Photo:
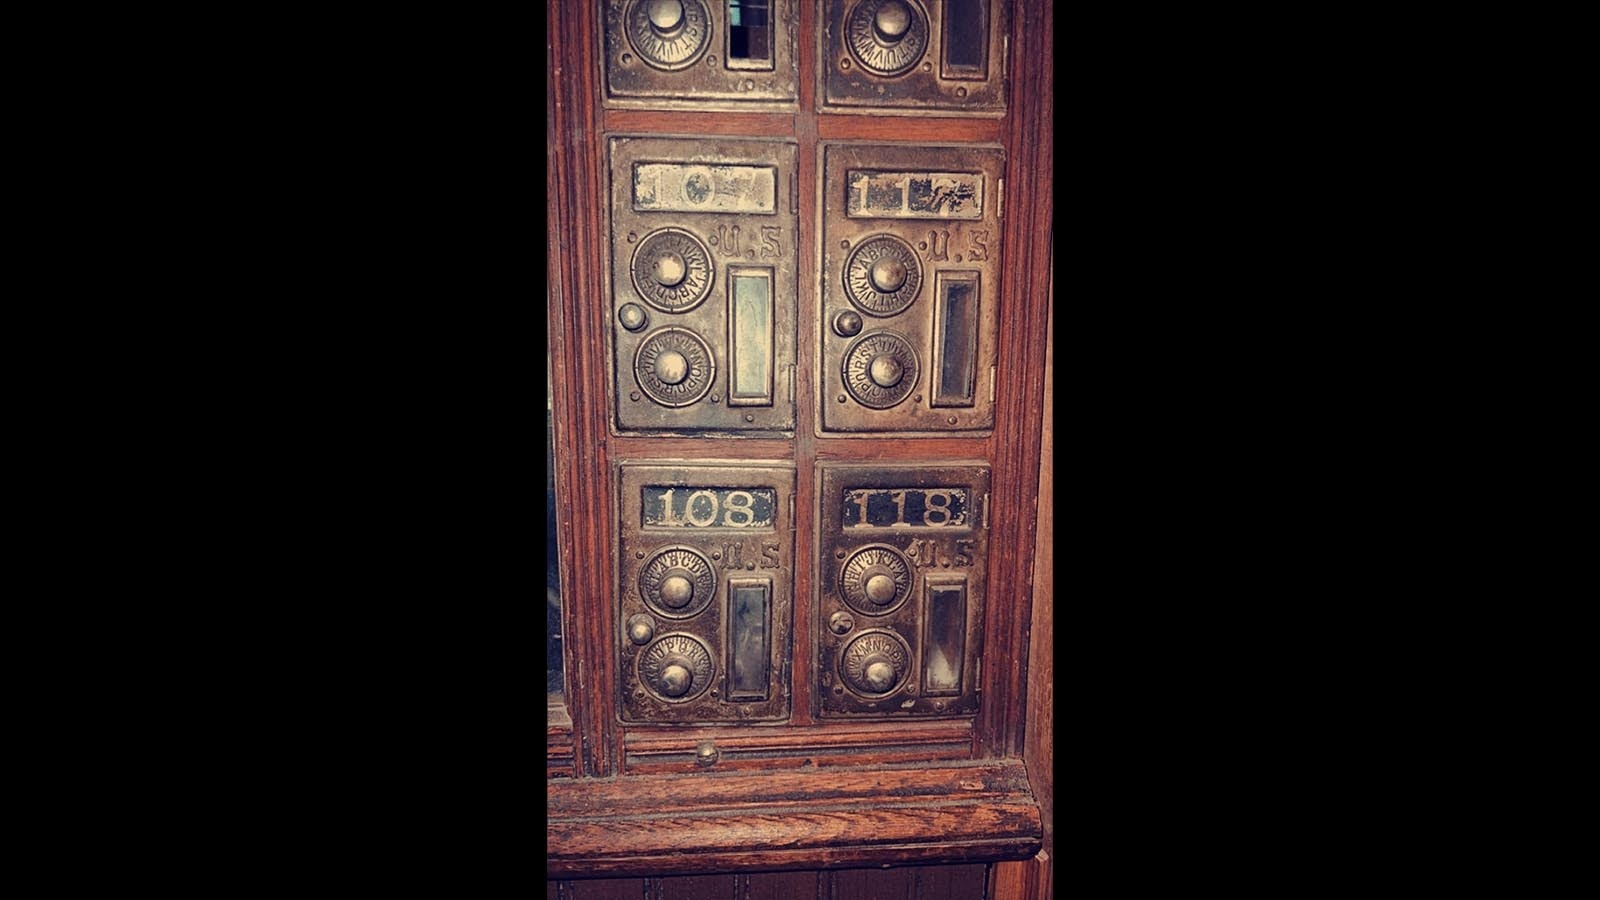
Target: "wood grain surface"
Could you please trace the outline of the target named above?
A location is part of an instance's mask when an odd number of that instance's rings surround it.
[[[588,780],[548,781],[548,874],[554,879],[646,871],[660,873],[751,869],[822,868],[908,862],[964,862],[1025,858],[1038,850],[1042,827],[1024,767],[1017,760],[997,763],[961,763],[853,770],[810,770],[702,775],[650,775]]]

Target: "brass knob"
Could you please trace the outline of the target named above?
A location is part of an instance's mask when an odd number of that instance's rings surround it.
[[[886,574],[881,573],[870,576],[866,581],[864,591],[869,600],[880,605],[890,602],[896,595],[897,587],[892,577]]]
[[[684,258],[675,252],[665,252],[653,261],[653,271],[656,281],[665,288],[675,287],[683,281],[687,273],[687,268]]]
[[[652,621],[648,616],[640,614],[631,618],[628,623],[628,631],[629,637],[634,643],[642,645],[650,641],[653,636],[654,627]]]
[[[911,21],[909,8],[899,0],[889,0],[879,8],[874,18],[874,29],[878,37],[886,43],[895,44],[904,37],[910,26]]]
[[[689,668],[677,662],[664,666],[657,687],[661,694],[670,697],[679,697],[687,693],[692,685],[692,676]]]
[[[681,0],[651,0],[648,7],[648,17],[653,28],[658,32],[664,34],[672,33],[682,22],[684,17],[684,8]]]
[[[654,365],[654,371],[657,378],[665,384],[674,385],[681,383],[687,378],[689,372],[688,361],[685,355],[675,350],[667,350],[658,356]]]
[[[830,617],[829,624],[829,628],[834,634],[843,635],[852,629],[854,625],[854,619],[848,612],[840,611],[835,613]]]
[[[879,387],[890,388],[896,385],[902,380],[904,373],[904,368],[901,362],[890,354],[880,354],[871,361],[869,368],[870,377]]]
[[[674,609],[680,609],[689,604],[693,598],[694,590],[693,585],[689,578],[679,574],[674,574],[665,578],[661,583],[659,591],[662,602]]]
[[[863,321],[860,315],[852,311],[845,311],[837,316],[834,321],[834,331],[842,337],[851,337],[859,333],[863,326]]]
[[[896,680],[896,673],[892,664],[886,660],[879,658],[868,663],[864,670],[864,675],[867,686],[871,692],[880,693],[887,691],[893,686]]]
[[[639,331],[647,322],[648,316],[638,304],[629,303],[622,306],[618,312],[620,322],[628,331]]]
[[[718,759],[720,754],[712,741],[703,741],[697,745],[696,752],[696,760],[699,765],[706,766],[712,766]]]
[[[907,268],[903,261],[892,256],[884,256],[875,261],[870,268],[869,277],[875,289],[883,293],[891,293],[898,290],[905,284],[908,274]]]

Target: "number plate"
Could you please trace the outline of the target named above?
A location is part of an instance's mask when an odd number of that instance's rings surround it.
[[[967,525],[970,496],[965,489],[924,489],[903,487],[848,490],[844,496],[841,518],[845,529],[877,528],[954,527]]]
[[[711,463],[630,461],[618,464],[617,634],[622,716],[625,722],[702,723],[781,720],[789,714],[787,651],[792,617],[794,468],[792,462]]]
[[[723,528],[771,531],[774,527],[775,491],[769,488],[704,488],[692,489],[676,486],[649,485],[641,489],[642,527],[647,528]]]
[[[816,480],[818,495],[817,643],[819,714],[824,717],[969,715],[978,709],[977,681],[985,597],[990,486],[988,466],[977,463],[893,466],[819,461]]]

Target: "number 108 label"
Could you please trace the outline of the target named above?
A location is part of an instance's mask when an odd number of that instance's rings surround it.
[[[772,530],[775,524],[776,492],[770,488],[713,488],[644,486],[641,495],[642,526],[653,528],[743,528]]]

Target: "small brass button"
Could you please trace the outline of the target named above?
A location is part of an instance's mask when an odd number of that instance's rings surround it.
[[[879,38],[888,43],[894,43],[902,39],[910,26],[910,12],[901,0],[889,0],[879,9],[874,18],[874,28]]]
[[[898,384],[904,376],[904,367],[894,356],[887,354],[880,354],[874,358],[870,364],[869,371],[870,376],[877,385],[884,388],[890,388]]]
[[[854,625],[853,617],[847,612],[840,611],[835,613],[830,617],[828,625],[829,629],[835,634],[842,635],[846,633],[852,629]]]
[[[851,337],[859,333],[863,326],[863,320],[859,314],[852,311],[846,311],[836,316],[833,328],[837,334],[843,337]]]
[[[637,331],[644,327],[647,322],[647,316],[641,305],[629,303],[622,306],[618,312],[619,321],[628,331]]]
[[[649,617],[641,614],[630,618],[628,625],[628,632],[630,640],[641,645],[649,642],[653,636],[653,624]]]
[[[688,360],[680,351],[668,350],[659,355],[655,362],[654,369],[656,377],[662,382],[669,385],[675,385],[683,382],[688,377]]]
[[[696,760],[699,765],[706,766],[710,766],[718,761],[720,754],[712,741],[703,741],[697,745],[696,752]]]
[[[906,265],[900,260],[891,256],[884,256],[875,261],[870,268],[869,272],[870,278],[875,289],[881,292],[888,293],[896,291],[906,283],[908,271]]]
[[[665,667],[662,671],[658,687],[659,691],[664,695],[670,697],[679,697],[687,693],[691,686],[692,680],[690,670],[681,664],[674,663]]]
[[[681,575],[675,574],[667,577],[661,582],[660,595],[662,602],[675,609],[680,609],[689,604],[693,597],[694,591],[692,581]]]

